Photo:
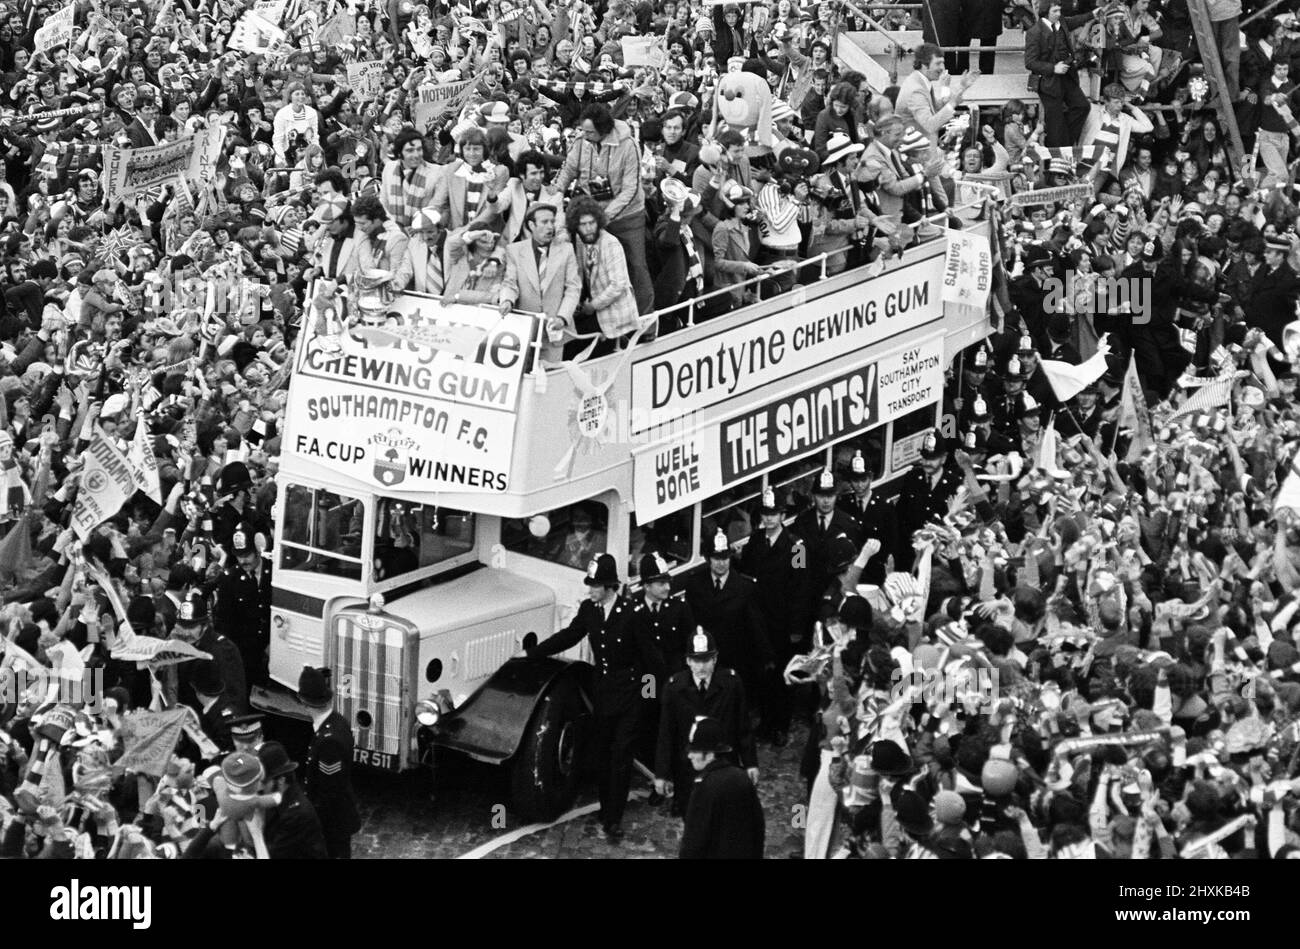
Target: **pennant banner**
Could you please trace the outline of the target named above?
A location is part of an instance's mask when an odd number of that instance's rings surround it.
[[[1011,206],[1029,206],[1052,203],[1067,203],[1090,200],[1094,195],[1093,185],[1086,184],[1070,185],[1020,192],[1011,195]]]
[[[941,287],[941,299],[946,303],[956,303],[985,308],[992,282],[992,272],[993,262],[988,239],[981,235],[961,231],[947,230],[947,247]]]
[[[83,543],[87,541],[91,533],[99,524],[115,515],[135,490],[135,479],[131,463],[100,429],[96,426],[91,443],[85,454],[85,464],[72,517],[72,526]]]

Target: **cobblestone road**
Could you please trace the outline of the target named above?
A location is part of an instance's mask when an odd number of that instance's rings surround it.
[[[435,799],[432,782],[422,773],[392,776],[358,772],[355,784],[362,811],[363,827],[354,840],[353,851],[356,858],[456,858],[507,834],[520,826],[506,808],[508,797],[506,771],[450,755],[440,760]],[[604,842],[593,814],[530,834],[489,853],[487,859],[550,858],[675,858],[680,842],[682,821],[669,815],[667,805],[652,807],[645,800],[650,786],[639,774],[633,781],[635,799],[629,802],[624,824],[626,839],[616,847]],[[783,858],[802,849],[802,831],[794,828],[796,814],[805,801],[804,783],[797,773],[806,733],[797,728],[785,749],[759,745],[760,782],[759,791],[766,815],[766,858]],[[577,806],[595,802],[594,789],[585,788]]]

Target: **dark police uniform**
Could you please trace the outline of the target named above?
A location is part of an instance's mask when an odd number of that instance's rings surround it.
[[[673,676],[664,690],[654,770],[657,778],[674,783],[673,813],[684,816],[694,783],[695,772],[687,756],[687,744],[692,725],[699,716],[707,716],[717,719],[729,746],[735,750],[729,759],[737,758],[743,768],[757,767],[757,756],[743,684],[734,671],[718,665],[703,692],[689,670]]]
[[[237,704],[228,696],[222,693],[208,709],[200,711],[200,723],[203,731],[218,747],[222,753],[234,752],[234,743],[230,731],[231,721],[245,714],[246,708]]]
[[[271,585],[271,563],[264,556],[260,561],[256,575],[248,573],[238,562],[229,563],[222,571],[215,584],[215,602],[213,610],[213,622],[218,633],[227,636],[237,647],[243,662],[244,675],[250,685],[262,682],[265,674],[265,652],[269,645]]]
[[[633,621],[638,639],[647,635],[654,645],[654,657],[660,661],[660,666],[644,671],[654,677],[652,690],[642,689],[642,707],[638,731],[637,756],[645,763],[653,762],[659,726],[660,698],[671,676],[685,668],[685,654],[689,639],[695,628],[695,622],[689,606],[682,597],[671,597],[656,607],[649,606],[643,590],[632,601]]]
[[[747,540],[740,558],[741,571],[755,580],[758,606],[763,615],[769,640],[775,659],[775,668],[761,679],[762,691],[754,697],[760,706],[762,731],[769,735],[789,731],[791,718],[790,693],[782,678],[782,672],[808,628],[809,581],[808,550],[800,537],[783,527],[773,542],[764,529],[755,530]]]
[[[347,722],[339,712],[333,710],[314,733],[304,764],[304,792],[315,809],[324,833],[328,857],[335,859],[348,859],[351,855],[351,837],[362,827],[350,777],[353,759],[354,739]]]
[[[641,713],[643,676],[663,665],[647,626],[633,622],[633,606],[627,598],[617,594],[607,607],[584,599],[570,625],[528,651],[530,657],[550,656],[565,651],[586,638],[590,643],[596,673],[593,748],[600,775],[600,819],[605,828],[619,828],[626,805],[631,779],[633,755]],[[618,582],[612,556],[603,553],[589,568],[587,584],[609,577],[611,583]]]
[[[857,528],[857,545],[859,549],[869,540],[874,539],[880,542],[881,548],[867,563],[862,572],[861,582],[879,585],[883,584],[886,572],[885,567],[889,555],[895,552],[898,542],[897,515],[893,506],[874,490],[864,505],[856,494],[847,494],[840,497],[836,509],[853,518]]]
[[[948,511],[948,502],[965,482],[965,474],[950,456],[944,466],[937,484],[932,484],[927,474],[919,464],[903,476],[898,505],[898,517],[901,533],[900,548],[908,548],[913,533],[927,524],[942,522]],[[904,567],[910,567],[912,557],[908,556]]]
[[[742,574],[733,567],[728,573],[722,589],[718,591],[715,577],[707,570],[689,577],[685,587],[686,598],[697,623],[717,639],[719,665],[734,669],[745,683],[748,694],[757,694],[758,686],[766,666],[775,666],[776,660],[766,628],[765,620],[759,605],[757,585],[753,579]]]
[[[301,787],[295,782],[290,781],[284,790],[280,805],[267,813],[263,834],[270,859],[327,859],[328,855],[323,828],[315,809]]]

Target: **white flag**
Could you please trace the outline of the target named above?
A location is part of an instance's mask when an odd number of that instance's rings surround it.
[[[1097,351],[1091,358],[1079,365],[1075,365],[1057,360],[1041,360],[1042,367],[1056,398],[1063,403],[1068,401],[1089,385],[1102,377],[1107,369],[1107,357],[1110,351],[1106,337],[1104,335],[1099,343]]]
[[[1300,514],[1300,453],[1292,461],[1290,469],[1277,494],[1274,506],[1274,512],[1283,509],[1289,509]]]
[[[134,470],[131,463],[99,427],[95,426],[89,447],[84,455],[85,461],[76,502],[72,517],[72,526],[83,543],[88,539],[94,528],[117,513],[136,488]]]
[[[163,501],[160,485],[159,470],[143,412],[141,411],[128,455],[132,470],[132,477],[137,488],[161,505]]]

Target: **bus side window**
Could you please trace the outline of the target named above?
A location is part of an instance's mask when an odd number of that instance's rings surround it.
[[[729,544],[733,545],[748,537],[757,524],[755,509],[761,497],[762,483],[761,478],[754,478],[730,489],[702,503],[701,538],[703,547],[711,549],[715,535],[721,529],[726,536]]]
[[[787,504],[787,516],[793,517],[811,506],[812,497],[811,492],[817,477],[826,465],[826,452],[820,452],[809,457],[795,461],[774,470],[768,475],[769,485]]]
[[[630,515],[628,578],[639,577],[640,558],[645,554],[656,553],[672,565],[689,561],[692,557],[695,547],[693,540],[693,507],[688,507],[649,522],[643,526],[639,525],[635,514]]]
[[[507,550],[535,557],[585,571],[591,561],[599,554],[607,551],[608,510],[603,503],[589,500],[529,518],[507,520],[502,525],[502,541]]]

